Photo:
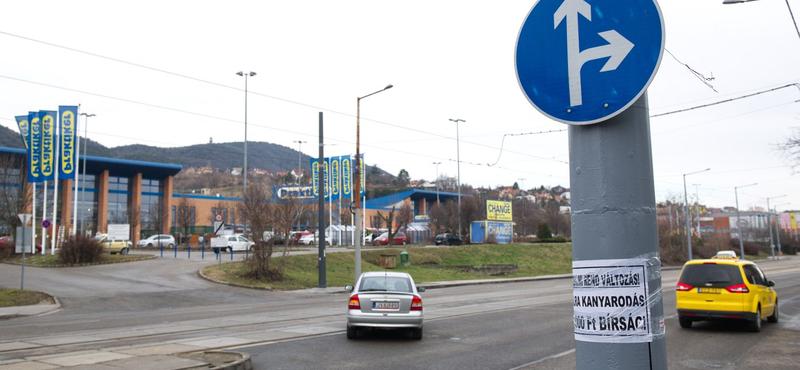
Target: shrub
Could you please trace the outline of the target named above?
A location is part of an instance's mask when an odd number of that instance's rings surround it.
[[[495,234],[493,233],[488,234],[485,241],[486,244],[497,244],[497,239]]]
[[[5,243],[0,243],[0,260],[3,260],[9,258],[14,255],[15,251],[15,244],[12,242],[3,242]]]
[[[758,255],[759,251],[758,247],[754,244],[749,242],[743,242],[744,253],[747,255]],[[732,238],[729,242],[730,249],[736,251],[738,256],[740,253],[740,246],[738,238]]]
[[[73,236],[63,242],[59,253],[59,257],[62,263],[67,264],[73,264],[92,263],[100,261],[104,252],[103,246],[98,242],[89,237],[81,235]]]
[[[786,255],[797,255],[797,248],[794,244],[790,244],[788,245],[781,245],[781,251]]]
[[[552,238],[552,233],[548,224],[543,222],[538,225],[537,232],[537,237],[541,239],[548,239]]]

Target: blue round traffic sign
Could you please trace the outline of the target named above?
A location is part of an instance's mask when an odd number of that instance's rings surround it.
[[[42,221],[42,227],[46,229],[50,228],[52,224],[50,223],[52,222],[48,219],[46,219]]]
[[[614,117],[635,102],[644,92],[654,77],[662,58],[665,40],[664,24],[659,7],[655,0],[635,1],[603,0],[539,0],[530,11],[520,30],[517,40],[515,62],[518,81],[527,99],[541,112],[551,118],[564,123],[579,125],[592,124]]]

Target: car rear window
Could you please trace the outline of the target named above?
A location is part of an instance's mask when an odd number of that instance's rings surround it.
[[[702,286],[725,287],[744,283],[743,282],[739,266],[735,265],[711,264],[693,264],[685,266],[679,280],[679,282],[692,286]]]
[[[410,279],[403,277],[390,277],[378,276],[376,277],[365,277],[363,280],[359,289],[360,292],[379,291],[412,293]]]

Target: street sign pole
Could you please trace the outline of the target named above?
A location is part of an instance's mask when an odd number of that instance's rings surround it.
[[[22,256],[21,279],[21,285],[20,290],[24,290],[24,274],[26,258],[26,246],[25,229],[28,223],[31,219],[33,215],[31,214],[17,214],[20,220],[22,225],[21,229],[22,231],[21,246],[22,244]],[[35,240],[33,242],[35,245]]]
[[[569,124],[570,182],[572,201],[573,319],[576,348],[576,369],[667,369],[665,337],[650,131],[646,90],[656,73],[664,51],[664,23],[656,0],[645,0],[633,2],[613,0],[538,0],[523,24],[518,37],[515,58],[518,81],[523,92],[532,105],[549,118]]]
[[[635,104],[619,115],[599,125],[569,127],[570,167],[570,189],[572,197],[572,249],[574,262],[583,261],[587,264],[603,265],[607,260],[642,260],[646,277],[643,281],[649,309],[647,326],[652,334],[652,342],[624,343],[622,337],[609,336],[607,342],[592,342],[576,340],[576,369],[583,370],[602,368],[647,369],[667,369],[657,227],[647,98],[644,94]],[[574,276],[581,270],[573,268]]]

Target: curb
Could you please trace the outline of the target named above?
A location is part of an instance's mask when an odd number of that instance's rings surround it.
[[[206,362],[210,364],[211,367],[198,367],[195,369],[220,370],[253,370],[251,362],[251,356],[245,353],[232,351],[206,351],[202,352],[194,352],[177,354],[176,356],[183,358]],[[237,359],[230,360],[231,358],[239,357]]]
[[[52,265],[38,265],[30,264],[26,262],[26,267],[49,268],[61,268],[80,267],[84,267],[104,265],[122,263],[135,262],[148,260],[157,258],[157,256],[147,255],[148,256],[142,255],[144,257],[133,260],[109,261],[94,263],[75,264],[71,265],[70,264]],[[1,263],[12,265],[20,266],[23,264],[20,262],[1,261]]]
[[[274,289],[265,287],[260,287],[244,285],[225,281],[217,280],[203,274],[203,270],[212,266],[207,266],[209,267],[204,267],[198,270],[198,275],[203,279],[210,282],[218,284],[236,287],[251,289],[270,291],[274,291]]]
[[[0,313],[0,321],[23,317],[34,316],[41,316],[49,314],[61,309],[61,305],[60,300],[56,297],[48,293],[44,292],[38,292],[49,296],[54,302],[53,307],[46,311],[33,314],[19,314],[21,313],[13,314],[4,314]],[[29,305],[27,306],[15,306],[18,308],[23,310],[28,307],[35,307],[40,305]]]

